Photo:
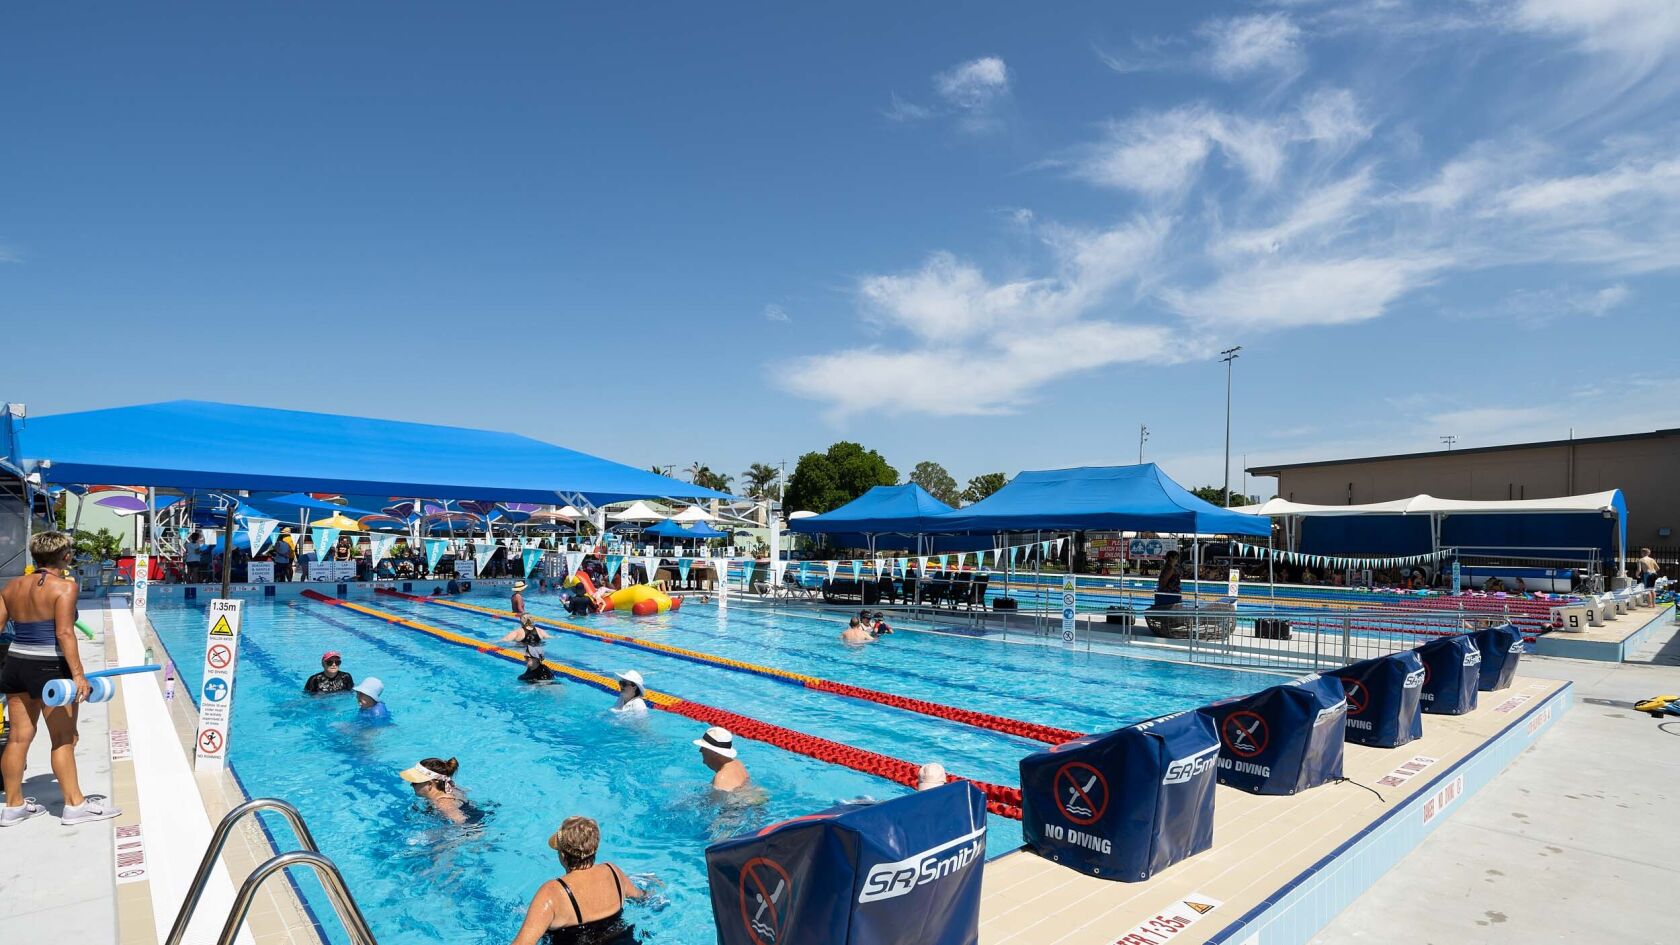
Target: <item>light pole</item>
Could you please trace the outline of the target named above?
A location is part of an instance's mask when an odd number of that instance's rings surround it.
[[[1450,452],[1458,438],[1456,435],[1446,435],[1438,437],[1445,445],[1445,449]]]
[[[1224,497],[1226,508],[1230,506],[1230,493],[1229,489],[1230,475],[1229,467],[1232,391],[1232,371],[1233,363],[1241,349],[1240,345],[1220,352],[1222,356],[1220,360],[1227,365],[1227,401],[1225,433],[1224,472]]]
[[[1138,462],[1141,466],[1144,461],[1144,445],[1149,435],[1149,431],[1147,425],[1140,425],[1139,444],[1139,455]]]

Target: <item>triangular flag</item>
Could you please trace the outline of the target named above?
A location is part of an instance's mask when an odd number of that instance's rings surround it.
[[[245,523],[250,543],[250,551],[253,556],[260,555],[268,543],[279,524],[277,520],[262,518],[246,518]]]
[[[568,552],[565,556],[567,571],[568,576],[579,572],[584,556],[583,552]]]
[[[861,578],[862,564],[861,560],[854,559],[850,561],[850,568],[854,580]]]
[[[321,526],[312,528],[312,539],[314,544],[317,560],[324,561],[331,553],[338,534],[340,530],[337,528]]]
[[[422,538],[425,549],[428,570],[435,570],[447,547],[447,540],[442,538]]]
[[[896,558],[897,571],[900,575],[907,573],[909,564],[909,559],[904,557]]]
[[[643,566],[646,576],[647,581],[651,583],[656,580],[658,571],[659,559],[654,557],[645,557],[643,560]]]
[[[526,576],[530,576],[533,571],[542,558],[544,553],[540,547],[524,547],[521,552],[523,571]]]
[[[610,554],[605,557],[605,563],[608,579],[609,581],[616,580],[618,572],[622,564],[623,559],[623,555]]]
[[[829,580],[833,580],[836,574],[838,566],[838,562],[835,560],[827,560],[825,564]]]
[[[918,573],[925,576],[929,566],[929,556],[920,556],[918,559]]]
[[[498,549],[498,545],[491,543],[474,543],[473,548],[473,556],[475,568],[475,574],[483,574],[489,562]]]
[[[937,555],[935,559],[939,569],[944,570],[947,566],[947,555]]]
[[[742,560],[743,572],[742,579],[743,589],[750,590],[750,585],[756,569],[756,561],[750,558]]]
[[[369,536],[371,563],[375,565],[388,556],[396,541],[396,536],[375,533]]]
[[[685,557],[678,559],[677,565],[679,574],[681,580],[686,583],[689,577],[692,566],[692,559]],[[710,564],[709,558],[706,563]]]
[[[1018,558],[1019,546],[1009,546],[1009,564],[1012,568],[1016,563]]]

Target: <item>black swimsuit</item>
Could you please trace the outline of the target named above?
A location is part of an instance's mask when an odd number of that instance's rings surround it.
[[[638,945],[634,928],[623,920],[623,894],[617,870],[609,865],[620,904],[619,910],[609,916],[589,922],[584,922],[575,896],[564,878],[557,878],[557,882],[565,892],[579,921],[577,925],[549,929],[546,935],[546,945]]]

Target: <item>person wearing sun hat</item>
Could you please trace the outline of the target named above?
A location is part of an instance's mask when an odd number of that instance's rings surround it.
[[[389,724],[391,720],[389,711],[382,699],[383,683],[376,677],[368,677],[355,686],[354,690],[360,711],[358,720],[367,725],[378,725]]]
[[[518,616],[524,616],[526,613],[524,593],[528,585],[525,581],[521,580],[513,584],[510,603],[513,613]]]
[[[349,673],[340,671],[342,660],[341,653],[330,649],[321,656],[322,671],[309,677],[304,686],[304,692],[310,694],[327,694],[349,692],[355,688],[355,681]]]
[[[466,824],[469,820],[469,806],[463,793],[456,787],[453,778],[460,766],[456,759],[425,758],[409,768],[399,772],[399,776],[411,785],[415,796],[426,803],[431,810],[455,824]]]
[[[750,779],[748,771],[739,759],[733,736],[729,730],[720,726],[714,726],[707,729],[702,738],[695,740],[691,743],[700,748],[702,760],[714,774],[711,784],[712,789],[722,792],[731,792],[746,786]]]
[[[625,672],[613,674],[620,680],[617,702],[611,711],[624,714],[647,714],[648,708],[645,699],[645,688],[641,674],[633,669]]]

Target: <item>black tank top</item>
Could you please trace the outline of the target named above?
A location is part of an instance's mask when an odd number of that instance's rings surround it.
[[[566,894],[578,921],[576,925],[550,929],[545,938],[546,945],[639,945],[633,927],[623,920],[623,894],[617,869],[608,865],[620,903],[619,909],[609,916],[589,922],[584,922],[575,896],[564,878],[557,877],[557,881]]]

